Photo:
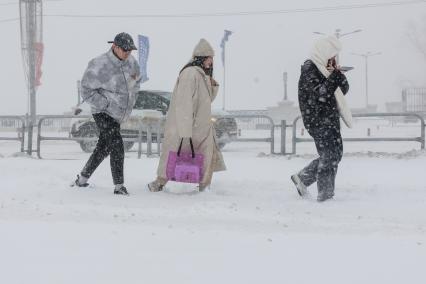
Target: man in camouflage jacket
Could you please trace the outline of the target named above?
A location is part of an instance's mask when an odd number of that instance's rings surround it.
[[[131,55],[131,51],[136,49],[133,40],[129,34],[125,33],[120,33],[115,38],[109,51],[90,61],[82,79],[82,95],[83,101],[90,104],[93,117],[100,132],[99,139],[94,151],[75,182],[74,185],[84,187],[88,185],[87,181],[103,160],[109,155],[113,180],[115,186],[114,191],[115,194],[128,194],[127,190],[124,186],[123,165],[124,167],[124,150],[123,141],[120,132],[120,124],[129,118],[136,100],[136,95],[140,87],[140,76],[139,65],[135,58]]]

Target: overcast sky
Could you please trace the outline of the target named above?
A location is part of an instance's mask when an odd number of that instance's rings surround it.
[[[259,109],[275,105],[283,96],[283,86],[282,75],[284,71],[288,72],[289,99],[297,101],[297,83],[300,72],[300,66],[307,57],[313,42],[317,37],[313,32],[333,33],[337,27],[346,33],[360,28],[364,31],[341,38],[343,49],[341,56],[342,64],[356,67],[348,75],[351,87],[347,102],[353,107],[362,107],[365,103],[365,72],[363,59],[350,53],[383,52],[380,56],[372,57],[369,61],[370,103],[378,104],[384,111],[384,102],[400,100],[402,87],[409,85],[426,85],[426,62],[405,37],[409,21],[422,21],[426,16],[426,3],[414,5],[321,12],[287,13],[277,15],[175,18],[81,18],[45,17],[43,23],[45,48],[42,83],[37,92],[37,114],[64,113],[77,103],[76,81],[80,79],[90,59],[110,49],[107,40],[112,40],[117,33],[125,31],[131,34],[135,40],[138,34],[149,36],[151,45],[148,67],[149,81],[142,85],[142,89],[172,90],[180,68],[188,61],[196,43],[204,36],[216,49],[215,66],[215,76],[219,82],[223,83],[223,68],[220,58],[220,42],[225,28],[234,32],[227,44],[226,105],[228,109]],[[162,0],[150,1],[128,0],[113,1],[76,0],[44,1],[43,14],[101,15],[108,14],[165,14],[231,12],[279,10],[358,4],[393,2],[388,0],[363,0],[337,1],[315,0],[281,1],[273,0],[253,1],[229,1]],[[27,89],[22,64],[19,21],[5,22],[1,20],[19,17],[19,8],[17,0],[0,0],[0,33],[3,54],[0,72],[0,115],[11,114],[25,114],[27,110]],[[222,107],[222,88],[214,107]]]

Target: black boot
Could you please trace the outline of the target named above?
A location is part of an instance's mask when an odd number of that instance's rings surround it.
[[[114,190],[114,194],[121,195],[129,195],[128,191],[127,191],[126,187],[125,187],[122,185],[119,187],[116,186]]]
[[[77,175],[77,179],[71,184],[71,187],[77,186],[78,187],[87,187],[90,185],[86,182],[82,183],[80,181],[80,177],[81,176]]]
[[[333,199],[334,193],[335,192],[331,192],[325,191],[323,192],[319,192],[317,197],[317,201],[319,202],[323,202],[328,200]]]

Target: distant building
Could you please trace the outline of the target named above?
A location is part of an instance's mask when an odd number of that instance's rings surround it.
[[[283,100],[278,102],[276,106],[268,107],[266,109],[258,110],[229,110],[228,113],[235,115],[241,115],[266,116],[270,117],[273,121],[274,125],[280,125],[282,120],[286,121],[287,125],[291,125],[296,117],[301,115],[299,107],[291,101],[287,100]],[[267,119],[260,117],[254,118],[239,118],[238,123],[239,127],[243,129],[270,129],[272,123]]]
[[[426,114],[426,87],[419,87],[417,88],[407,88],[402,91],[402,97],[403,111],[406,112],[425,112]]]
[[[249,117],[242,118],[238,118],[237,120],[238,128],[241,129],[265,129],[270,128],[270,122],[266,119],[258,116],[268,115],[267,111],[265,110],[259,109],[257,110],[228,110],[227,112],[232,115],[236,115],[247,116]],[[251,119],[250,116],[255,116]]]
[[[281,124],[281,120],[285,120],[287,124],[292,124],[295,118],[301,115],[300,108],[296,105],[294,105],[294,102],[289,100],[283,100],[278,102],[276,106],[271,107],[267,107],[267,114],[273,119],[275,124],[277,125]]]
[[[393,102],[385,102],[386,112],[395,113],[399,113],[404,112],[404,106],[402,101],[397,101]]]
[[[385,102],[386,110],[387,112],[396,113],[410,112],[414,112],[422,114],[423,112],[423,116],[426,116],[426,87],[420,87],[416,88],[407,88],[402,91],[401,101],[389,102]],[[390,119],[392,123],[401,122],[414,122],[419,121],[415,118],[411,117],[394,117]]]

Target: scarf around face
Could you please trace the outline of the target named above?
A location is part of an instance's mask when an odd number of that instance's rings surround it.
[[[313,62],[321,73],[327,78],[332,74],[327,69],[328,60],[332,58],[338,54],[341,50],[341,44],[336,37],[330,36],[318,40],[314,45],[309,59]],[[339,112],[344,122],[348,128],[352,128],[352,115],[350,110],[346,103],[344,95],[339,86],[334,93],[336,98],[337,106]]]
[[[187,64],[181,69],[180,73],[185,69],[188,67],[195,66],[202,68],[206,75],[213,76],[213,67],[209,68],[204,68],[203,64],[204,60],[208,57],[200,56],[196,56]]]

